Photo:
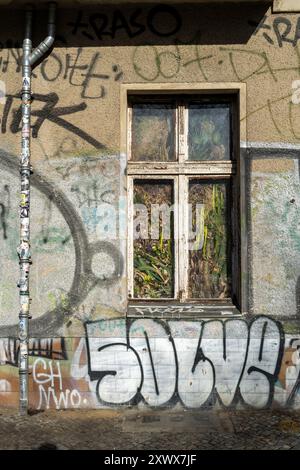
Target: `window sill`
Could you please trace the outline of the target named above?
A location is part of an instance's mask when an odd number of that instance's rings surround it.
[[[155,302],[129,301],[127,312],[127,317],[132,318],[144,318],[179,319],[194,319],[217,318],[239,317],[243,316],[237,307],[231,304],[221,304],[219,303],[207,304],[188,302],[183,303],[165,302]]]

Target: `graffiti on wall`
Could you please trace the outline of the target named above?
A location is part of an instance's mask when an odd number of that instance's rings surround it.
[[[29,340],[29,362],[31,389],[33,393],[33,399],[37,401],[34,406],[38,409],[44,408],[48,409],[52,407],[57,409],[68,408],[76,408],[81,406],[82,402],[80,392],[73,387],[70,389],[65,385],[64,376],[65,369],[64,366],[68,360],[68,355],[65,338],[40,338]],[[0,372],[2,372],[0,382],[0,392],[2,400],[9,394],[17,392],[18,382],[11,368],[10,373],[5,374],[5,366],[11,366],[18,372],[19,340],[12,338],[1,338],[0,343]],[[14,405],[13,399],[11,404]]]
[[[63,117],[84,111],[87,107],[86,103],[82,102],[78,104],[65,107],[56,106],[59,104],[59,98],[57,94],[53,92],[45,95],[41,94],[35,94],[34,101],[36,103],[42,103],[38,110],[34,107],[32,111],[32,117],[36,119],[32,126],[32,137],[37,138],[40,130],[45,122],[50,122],[79,137],[96,148],[101,149],[106,148],[103,144],[86,132]],[[4,134],[8,131],[8,126],[10,132],[14,134],[18,133],[20,130],[21,116],[21,109],[19,103],[19,96],[15,95],[7,95],[5,106],[3,107],[1,123],[1,133]],[[17,102],[17,107],[13,107],[14,102]],[[10,124],[9,121],[10,116],[11,117]]]
[[[113,327],[115,320],[103,320],[86,324],[89,371],[89,376],[92,381],[96,381],[96,392],[99,402],[106,405],[138,404],[141,400],[151,406],[167,406],[178,401],[187,407],[195,408],[214,405],[217,401],[224,406],[233,406],[240,402],[245,405],[256,407],[269,407],[274,400],[275,384],[278,379],[284,352],[284,335],[280,324],[267,317],[258,317],[249,324],[239,319],[200,321],[165,321],[146,319],[127,321],[122,319],[122,326]],[[290,393],[294,400],[300,384],[298,375],[300,371],[298,366],[293,386]]]
[[[299,140],[298,113],[296,107],[291,104],[291,91],[283,93],[281,88],[274,99],[274,87],[290,74],[293,81],[300,75],[300,55],[299,51],[300,19],[274,15],[268,16],[264,15],[261,21],[248,20],[249,35],[253,31],[254,47],[243,46],[224,41],[223,45],[208,49],[203,42],[203,30],[195,28],[191,32],[192,38],[183,40],[185,30],[183,26],[186,17],[185,12],[168,5],[159,5],[145,10],[138,8],[128,12],[112,9],[108,13],[100,12],[77,11],[72,21],[66,18],[66,27],[68,38],[85,38],[87,45],[94,45],[95,41],[108,39],[113,43],[123,32],[130,40],[149,32],[155,38],[165,41],[166,45],[146,40],[133,45],[131,55],[133,76],[148,82],[164,80],[184,79],[188,76],[195,77],[199,80],[214,82],[217,76],[218,80],[249,82],[270,80],[270,86],[263,85],[268,92],[254,109],[250,109],[247,118],[263,113],[271,120],[280,137],[287,137],[284,121],[288,122],[290,129],[289,137]],[[63,84],[65,80],[70,86],[78,89],[81,102],[77,105],[57,107],[58,95],[53,93],[44,96],[52,103],[37,111],[39,119],[32,130],[35,138],[43,121],[41,114],[49,121],[78,136],[96,148],[103,149],[105,146],[78,126],[72,124],[62,116],[83,111],[88,112],[87,102],[107,97],[114,83],[124,79],[124,69],[128,67],[128,58],[124,64],[106,57],[106,52],[93,52],[87,56],[81,46],[71,53],[58,47],[35,71],[35,77],[44,82]],[[20,73],[21,61],[21,53],[20,44],[10,39],[0,43],[0,67],[3,73]],[[264,48],[264,42],[282,47],[291,44],[293,53],[293,63],[282,64],[275,53],[275,48]],[[14,95],[8,95],[2,119],[2,133],[6,132],[8,115]],[[14,111],[15,118],[11,125],[11,131],[16,133],[20,113]],[[68,42],[59,36],[58,45],[67,48]],[[279,105],[284,112],[276,112]],[[43,98],[37,95],[36,102]],[[48,106],[52,109],[48,117]],[[244,25],[247,30],[247,19]]]
[[[10,207],[10,189],[8,185],[4,184],[1,189],[0,192],[0,231],[2,231],[2,233],[3,239],[7,239],[7,228],[9,215]]]
[[[273,406],[291,407],[296,409],[300,408],[300,338],[285,335],[281,324],[266,316],[259,316],[249,322],[242,319],[210,320],[197,321],[193,320],[119,319],[102,320],[86,323],[86,338],[75,338],[66,355],[65,344],[58,339],[52,344],[47,340],[36,340],[31,345],[30,354],[32,358],[30,380],[32,384],[31,405],[39,409],[61,408],[133,406],[141,404],[151,407],[174,407],[177,403],[186,408],[216,407],[267,408]]]
[[[69,53],[52,52],[48,58],[43,61],[33,74],[33,78],[39,78],[48,83],[55,82],[61,80],[66,81],[70,86],[79,88],[81,99],[95,99],[104,98],[107,94],[107,88],[105,84],[111,80],[117,82],[123,78],[123,73],[121,68],[118,64],[112,63],[108,69],[106,64],[103,69],[101,53],[97,52],[93,53],[89,61],[87,60],[82,47],[77,47],[74,55]],[[4,75],[10,72],[18,74],[21,70],[22,58],[20,43],[7,40],[4,45],[0,43],[0,70]]]
[[[70,31],[73,36],[79,35],[93,41],[108,38],[115,39],[122,32],[126,34],[129,39],[137,37],[148,31],[156,37],[169,37],[179,32],[182,26],[182,19],[180,14],[173,6],[160,4],[149,9],[147,12],[141,8],[134,9],[129,16],[125,14],[120,9],[114,10],[109,14],[101,12],[94,12],[89,14],[80,10],[78,11],[74,21],[68,22],[67,26],[71,27]]]
[[[288,17],[276,15],[270,21],[266,15],[265,15],[259,24],[249,19],[248,24],[256,27],[254,34],[262,34],[262,36],[269,44],[278,46],[282,48],[284,43],[290,44],[294,47],[296,47],[300,38],[300,17],[298,17],[296,21],[293,21]]]
[[[31,367],[32,371],[32,380],[35,386],[37,386],[38,390],[39,401],[36,406],[38,409],[55,407],[56,409],[79,408],[82,403],[82,398],[80,393],[76,388],[69,389],[64,386],[62,370],[61,371],[60,361],[54,360],[47,361],[42,358],[37,358]]]
[[[123,255],[117,245],[107,240],[89,241],[85,225],[74,206],[60,189],[54,185],[49,183],[46,178],[35,171],[31,179],[32,187],[40,191],[58,210],[68,226],[75,252],[75,262],[73,278],[69,292],[62,292],[53,308],[31,321],[31,332],[32,336],[41,334],[55,335],[58,330],[76,310],[90,292],[97,286],[108,288],[119,281],[124,271],[124,262]],[[2,151],[0,163],[2,168],[16,175],[18,174],[18,163],[17,158]],[[106,275],[98,275],[94,268],[94,261],[96,257],[105,255],[110,272]],[[17,325],[0,325],[0,336],[5,337],[17,337]],[[47,231],[42,223],[41,230],[42,243],[48,243]]]
[[[29,356],[60,360],[67,360],[67,352],[65,346],[65,342],[64,338],[43,338],[35,339],[31,338],[29,341]],[[12,338],[0,338],[0,365],[11,365],[17,367],[18,365],[19,347],[20,349],[19,340]]]
[[[134,47],[132,58],[132,65],[136,76],[148,82],[153,82],[161,80],[172,80],[184,77],[185,71],[198,76],[200,81],[215,82],[216,72],[219,79],[241,82],[247,82],[249,85],[260,82],[265,85],[265,80],[270,80],[262,102],[250,109],[244,119],[250,119],[259,113],[260,117],[263,113],[273,124],[275,130],[280,137],[287,137],[286,122],[289,127],[289,137],[299,140],[298,113],[298,106],[293,106],[291,84],[294,79],[300,76],[300,52],[298,47],[294,48],[292,54],[293,61],[282,66],[278,66],[276,57],[261,48],[254,48],[231,46],[219,46],[217,52],[213,51],[209,53],[198,44],[192,44],[187,47],[176,40],[173,46],[157,46],[151,45]],[[288,74],[292,77],[286,92],[282,93],[282,78]],[[274,97],[274,91],[278,85],[279,93]],[[279,105],[281,112],[277,112]]]
[[[267,317],[258,317],[249,323],[241,319],[198,321],[183,320],[186,309],[181,310],[181,320],[170,321],[145,318],[136,320],[112,319],[89,321],[91,310],[83,304],[96,285],[108,290],[113,285],[116,298],[120,293],[119,280],[125,269],[122,251],[111,241],[99,240],[97,227],[105,226],[98,209],[102,203],[113,207],[120,192],[120,163],[116,155],[107,158],[85,154],[79,144],[84,142],[101,151],[107,149],[98,135],[90,135],[88,115],[93,115],[88,105],[107,97],[113,84],[117,87],[124,77],[125,63],[106,58],[104,51],[93,52],[87,57],[82,47],[76,47],[73,54],[56,49],[35,71],[35,77],[53,86],[64,83],[76,88],[80,99],[69,105],[62,104],[62,97],[56,92],[34,95],[32,133],[44,152],[43,173],[34,172],[31,184],[46,197],[39,232],[33,241],[37,246],[36,253],[42,253],[47,267],[47,254],[55,252],[61,256],[65,247],[73,244],[75,253],[74,271],[70,289],[59,288],[52,296],[52,307],[31,323],[31,334],[61,335],[60,329],[77,319],[85,325],[86,338],[72,338],[68,353],[62,338],[33,340],[30,345],[32,405],[38,408],[96,406],[146,405],[156,407],[172,406],[179,403],[188,408],[211,406],[269,407],[277,404],[299,408],[299,355],[300,339],[285,336],[281,324]],[[145,34],[163,41],[172,38],[163,45],[133,45],[126,68],[134,79],[150,82],[166,80],[182,81],[188,77],[201,81],[215,81],[216,74],[220,80],[246,82],[254,87],[265,79],[281,89],[281,77],[289,73],[294,78],[300,75],[299,20],[292,27],[289,19],[276,17],[278,21],[265,19],[257,25],[255,35],[276,46],[292,45],[293,63],[278,65],[276,57],[255,43],[255,47],[228,44],[204,51],[200,39],[202,31],[196,31],[189,44],[179,39],[177,34],[182,32],[182,16],[172,7],[160,5],[146,10],[135,8],[127,17],[121,10],[112,10],[111,14],[80,12],[69,24],[68,37],[89,39],[91,45],[103,40],[117,40],[125,35],[130,40]],[[275,98],[266,94],[261,102],[252,101],[247,118],[266,112],[279,136],[299,139],[297,108],[292,106],[290,88],[284,94],[282,90]],[[14,388],[14,381],[10,380],[11,368],[17,369],[18,346],[16,325],[1,325],[0,334],[5,337],[0,343],[1,380],[0,393]],[[2,111],[0,132],[18,134],[20,127],[19,96],[8,94]],[[4,73],[20,73],[21,56],[18,44],[9,41],[0,48],[0,69]],[[0,190],[0,237],[7,241],[9,218],[11,214],[11,187],[4,185]],[[49,124],[65,133],[62,140],[57,139],[49,152],[41,138],[42,132]],[[17,157],[1,152],[1,167],[18,175]],[[99,275],[94,268],[99,255],[105,254],[108,273]],[[61,230],[54,226],[52,214],[56,209],[66,223],[66,230]],[[295,234],[297,217],[293,215],[292,227]],[[45,174],[50,169],[55,185]],[[296,212],[289,201],[289,214]],[[173,309],[166,307],[164,314],[171,314]],[[77,119],[76,125],[71,122],[73,113]],[[299,281],[296,296],[299,304]],[[289,130],[281,124],[285,119]]]
[[[95,52],[89,62],[82,60],[83,47],[79,47],[73,60],[72,55],[68,53],[61,57],[58,53],[52,53],[49,59],[42,62],[40,69],[41,77],[48,82],[54,82],[60,79],[67,80],[70,86],[80,87],[80,96],[84,99],[96,99],[103,98],[108,93],[104,83],[109,80],[119,81],[122,77],[123,73],[119,65],[115,64],[111,64],[111,69],[108,71],[101,69],[101,56],[99,52]]]

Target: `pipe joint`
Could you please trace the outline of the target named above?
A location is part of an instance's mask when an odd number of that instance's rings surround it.
[[[30,65],[32,66],[48,52],[52,46],[54,42],[55,36],[55,28],[56,6],[55,2],[49,2],[48,23],[48,36],[34,49],[29,58]]]

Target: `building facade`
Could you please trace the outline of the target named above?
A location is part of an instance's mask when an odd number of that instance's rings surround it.
[[[147,407],[226,408],[300,407],[300,164],[300,8],[292,2],[168,2],[164,4],[84,2],[80,5],[58,1],[56,39],[51,52],[32,72],[31,162],[31,263],[30,274],[29,405],[32,409],[65,408]],[[0,217],[0,405],[19,407],[18,263],[20,186],[19,163],[21,148],[21,69],[24,14],[21,3],[1,5],[0,60],[1,99]],[[44,37],[48,11],[37,7],[33,31],[34,45]]]

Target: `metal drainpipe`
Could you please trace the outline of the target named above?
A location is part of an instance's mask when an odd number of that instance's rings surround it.
[[[20,169],[21,189],[20,212],[20,244],[17,250],[19,258],[20,270],[20,280],[18,285],[20,298],[19,329],[19,341],[20,345],[19,354],[19,409],[21,414],[26,414],[28,409],[28,364],[29,342],[29,315],[30,305],[29,274],[31,261],[30,246],[30,177],[32,170],[30,163],[30,142],[31,126],[30,122],[31,114],[31,76],[32,70],[37,61],[45,55],[54,42],[55,34],[55,19],[56,3],[49,3],[48,30],[48,35],[32,52],[32,43],[31,39],[32,27],[32,8],[28,7],[25,14],[25,34],[23,42],[22,75],[22,90],[21,94],[22,104],[22,127]]]

